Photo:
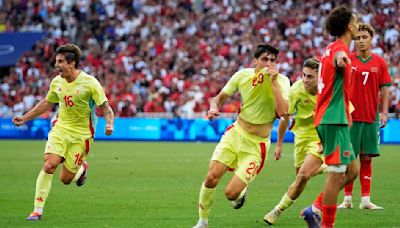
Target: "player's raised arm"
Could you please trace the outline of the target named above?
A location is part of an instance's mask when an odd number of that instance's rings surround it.
[[[287,99],[284,98],[282,89],[285,89],[280,87],[279,83],[277,78],[279,73],[278,72],[275,68],[271,67],[268,67],[267,72],[271,77],[272,89],[274,94],[275,108],[276,113],[278,116],[279,117],[287,115],[288,111],[288,103]]]
[[[219,110],[222,105],[226,100],[229,96],[229,95],[222,91],[218,94],[218,95],[212,98],[210,102],[210,108],[207,114],[207,118],[210,120],[212,120],[214,119],[221,114]]]
[[[54,103],[51,103],[46,100],[48,99],[44,99],[35,105],[33,109],[26,113],[22,116],[17,116],[13,118],[13,124],[17,126],[20,126],[29,121],[44,113],[53,107]]]
[[[101,107],[105,116],[106,121],[105,132],[106,135],[110,135],[113,133],[114,127],[114,113],[111,107],[108,102],[109,101],[105,101],[100,107]]]

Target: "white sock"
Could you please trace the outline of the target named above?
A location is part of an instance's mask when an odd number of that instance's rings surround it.
[[[352,196],[344,196],[344,201],[346,201],[351,202],[352,200]]]
[[[369,203],[370,201],[370,196],[364,196],[362,197],[361,198],[361,202],[365,203]]]
[[[208,225],[208,219],[200,218],[198,221],[198,223],[205,224],[203,225]]]
[[[320,209],[319,209],[313,205],[312,206],[312,211],[320,216],[322,215],[322,213]]]
[[[34,207],[34,212],[36,212],[40,214],[40,216],[43,212],[43,207]]]

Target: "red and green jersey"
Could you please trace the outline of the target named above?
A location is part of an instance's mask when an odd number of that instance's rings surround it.
[[[356,54],[358,53],[354,53],[351,56],[352,72],[351,101],[355,109],[352,113],[352,117],[353,121],[361,122],[374,123],[378,112],[379,94],[379,87],[390,85],[391,79],[385,61],[379,56],[373,53],[368,59],[363,59]]]
[[[344,68],[336,67],[335,56],[338,52],[345,52],[350,57],[348,46],[344,44],[341,40],[337,40],[329,44],[326,49],[325,53],[322,58],[319,71],[318,84],[318,90],[315,121],[315,126],[322,124],[349,124],[351,116],[349,111],[351,82],[351,65],[349,64]]]

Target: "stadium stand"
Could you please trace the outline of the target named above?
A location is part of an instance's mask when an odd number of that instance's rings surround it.
[[[269,42],[278,46],[281,51],[278,60],[281,73],[288,76],[292,82],[299,78],[299,74],[303,60],[313,56],[319,57],[330,39],[323,31],[323,22],[327,12],[341,2],[350,1],[297,1],[289,0],[271,1],[267,0],[251,1],[227,0],[218,1],[206,0],[159,1],[155,0],[77,0],[73,1],[61,0],[24,0],[0,1],[0,32],[46,31],[46,38],[39,42],[0,77],[0,117],[7,117],[23,113],[28,110],[39,100],[44,97],[52,77],[56,74],[53,64],[54,52],[58,45],[73,42],[82,47],[84,58],[80,63],[83,70],[97,77],[102,84],[117,116],[122,117],[136,116],[140,113],[171,113],[189,118],[199,113],[205,113],[208,108],[208,100],[219,92],[222,86],[237,69],[252,66],[251,51],[258,42]],[[363,22],[372,24],[378,34],[373,39],[374,52],[383,56],[388,64],[393,83],[390,89],[390,110],[398,119],[400,112],[400,44],[399,40],[400,22],[400,2],[392,0],[353,0],[352,3]],[[223,107],[223,112],[234,113],[238,111],[240,100],[234,95]]]

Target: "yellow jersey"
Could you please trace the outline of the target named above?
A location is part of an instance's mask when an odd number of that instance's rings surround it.
[[[52,81],[46,98],[48,102],[54,103],[58,103],[59,107],[56,118],[53,121],[53,129],[61,130],[61,132],[69,134],[77,138],[82,138],[86,139],[94,137],[95,128],[97,121],[97,117],[95,114],[95,107],[101,105],[107,101],[104,91],[102,87],[96,78],[81,71],[78,76],[74,81],[69,83],[59,75],[55,77]]]
[[[273,122],[276,118],[274,95],[272,90],[272,86],[269,75],[265,72],[265,68],[256,73],[254,68],[246,68],[236,72],[230,79],[222,90],[225,93],[230,96],[234,94],[237,90],[240,93],[242,100],[239,116],[242,119],[253,124],[264,124]],[[277,81],[280,88],[283,96],[287,101],[290,87],[290,80],[285,76],[278,73]]]
[[[289,98],[289,104],[288,115],[294,115],[295,122],[291,129],[295,135],[297,139],[304,139],[302,138],[311,139],[309,138],[319,140],[318,134],[315,128],[314,121],[315,112],[314,110],[316,106],[316,100],[317,96],[309,93],[305,90],[303,80],[299,80],[294,83],[290,89]]]

